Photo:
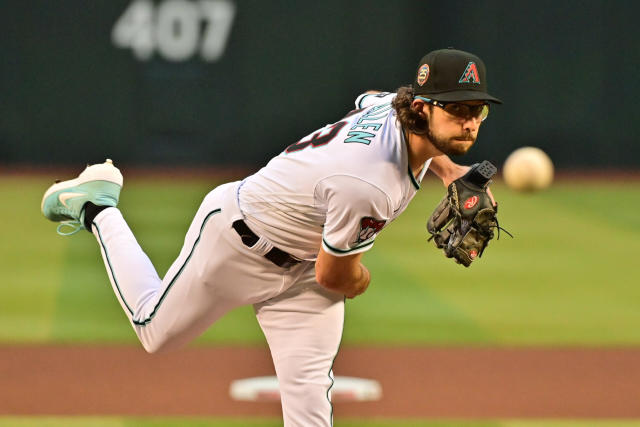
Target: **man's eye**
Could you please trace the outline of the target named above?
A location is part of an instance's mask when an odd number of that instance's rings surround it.
[[[448,104],[446,110],[452,114],[456,115],[460,115],[463,111],[463,109],[461,105],[459,104]]]
[[[470,111],[471,115],[476,116],[480,115],[484,108],[484,105],[479,105],[471,107],[470,106]]]

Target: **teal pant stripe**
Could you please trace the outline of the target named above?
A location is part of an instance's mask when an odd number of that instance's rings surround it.
[[[145,320],[140,321],[133,319],[133,312],[127,303],[120,289],[115,275],[105,246],[104,245],[98,225],[93,223],[97,230],[100,237],[100,242],[106,255],[107,262],[109,266],[116,287],[121,298],[132,317],[132,322],[136,325],[143,326],[151,322],[168,293],[179,277],[184,270],[188,262],[191,258],[195,249],[199,242],[202,234],[203,229],[210,217],[221,212],[221,209],[215,209],[207,214],[200,228],[199,235],[185,261],[171,281],[169,283],[158,302],[149,316]]]
[[[112,277],[117,290],[120,297],[131,316],[133,316],[133,311],[127,303],[121,291],[119,286],[110,260],[109,255],[103,241],[99,226],[94,222],[91,224],[97,229],[98,233],[100,244],[105,254],[107,265],[111,273],[111,277]]]
[[[327,390],[326,397],[330,404],[331,410],[330,416],[331,418],[331,426],[333,426],[333,405],[331,400],[329,396],[330,391],[333,386],[335,382],[334,378],[331,378],[331,373],[340,348],[343,335],[344,331],[344,324],[345,320],[344,318],[345,314],[343,314],[343,325],[340,337],[340,341],[334,357],[329,371],[327,374],[330,379],[331,379],[331,383]],[[346,296],[343,300],[344,310],[346,313]]]

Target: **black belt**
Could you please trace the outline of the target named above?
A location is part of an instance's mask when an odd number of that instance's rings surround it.
[[[274,246],[270,251],[263,256],[278,266],[284,268],[288,268],[301,262],[289,254]],[[243,220],[237,220],[232,225],[240,237],[244,245],[251,247],[255,245],[258,242],[259,238],[253,231],[252,232]]]

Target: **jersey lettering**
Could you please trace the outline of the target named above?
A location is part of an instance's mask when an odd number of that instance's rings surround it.
[[[345,139],[343,143],[360,143],[364,144],[369,145],[371,141],[370,138],[374,138],[375,134],[367,132],[359,131],[352,131],[348,133],[349,138]]]
[[[386,103],[372,107],[370,111],[363,115],[363,119],[376,120],[386,116],[386,112],[388,112],[392,107],[391,103]]]
[[[380,123],[374,123],[370,124],[356,124],[350,129],[354,130],[357,128],[367,129],[372,128],[373,128],[374,131],[376,131],[383,125]]]
[[[388,103],[372,107],[367,113],[363,114],[361,118],[353,125],[344,142],[345,143],[360,143],[368,145],[371,143],[371,139],[376,135],[375,133],[367,132],[358,129],[370,130],[373,132],[378,132],[387,116],[388,111],[392,108],[392,104]],[[372,123],[370,122],[381,121],[378,123]]]
[[[290,153],[302,150],[310,145],[315,148],[329,143],[347,123],[345,120],[328,126],[313,134],[314,135],[309,140],[303,141],[302,140],[287,147],[285,151],[286,153]]]

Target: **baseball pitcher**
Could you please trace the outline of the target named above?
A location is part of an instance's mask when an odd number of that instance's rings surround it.
[[[333,383],[332,366],[342,336],[345,298],[353,298],[365,292],[372,278],[361,260],[363,253],[373,247],[376,236],[407,208],[429,168],[448,188],[447,194],[430,219],[428,227],[437,246],[457,262],[467,266],[483,252],[496,226],[496,206],[487,190],[492,166],[470,168],[454,164],[447,155],[464,154],[474,143],[491,104],[501,102],[487,93],[487,74],[482,60],[471,53],[448,48],[427,53],[415,69],[413,84],[392,93],[370,91],[357,97],[353,111],[292,143],[253,176],[217,187],[204,198],[189,228],[181,252],[164,277],[160,278],[135,238],[117,205],[124,178],[111,161],[87,167],[77,178],[52,185],[43,196],[41,210],[49,220],[61,222],[58,232],[72,226],[71,234],[83,228],[95,235],[114,293],[146,351],[157,352],[184,346],[230,310],[251,303],[270,347],[281,390],[284,426],[332,426],[330,390]]]

